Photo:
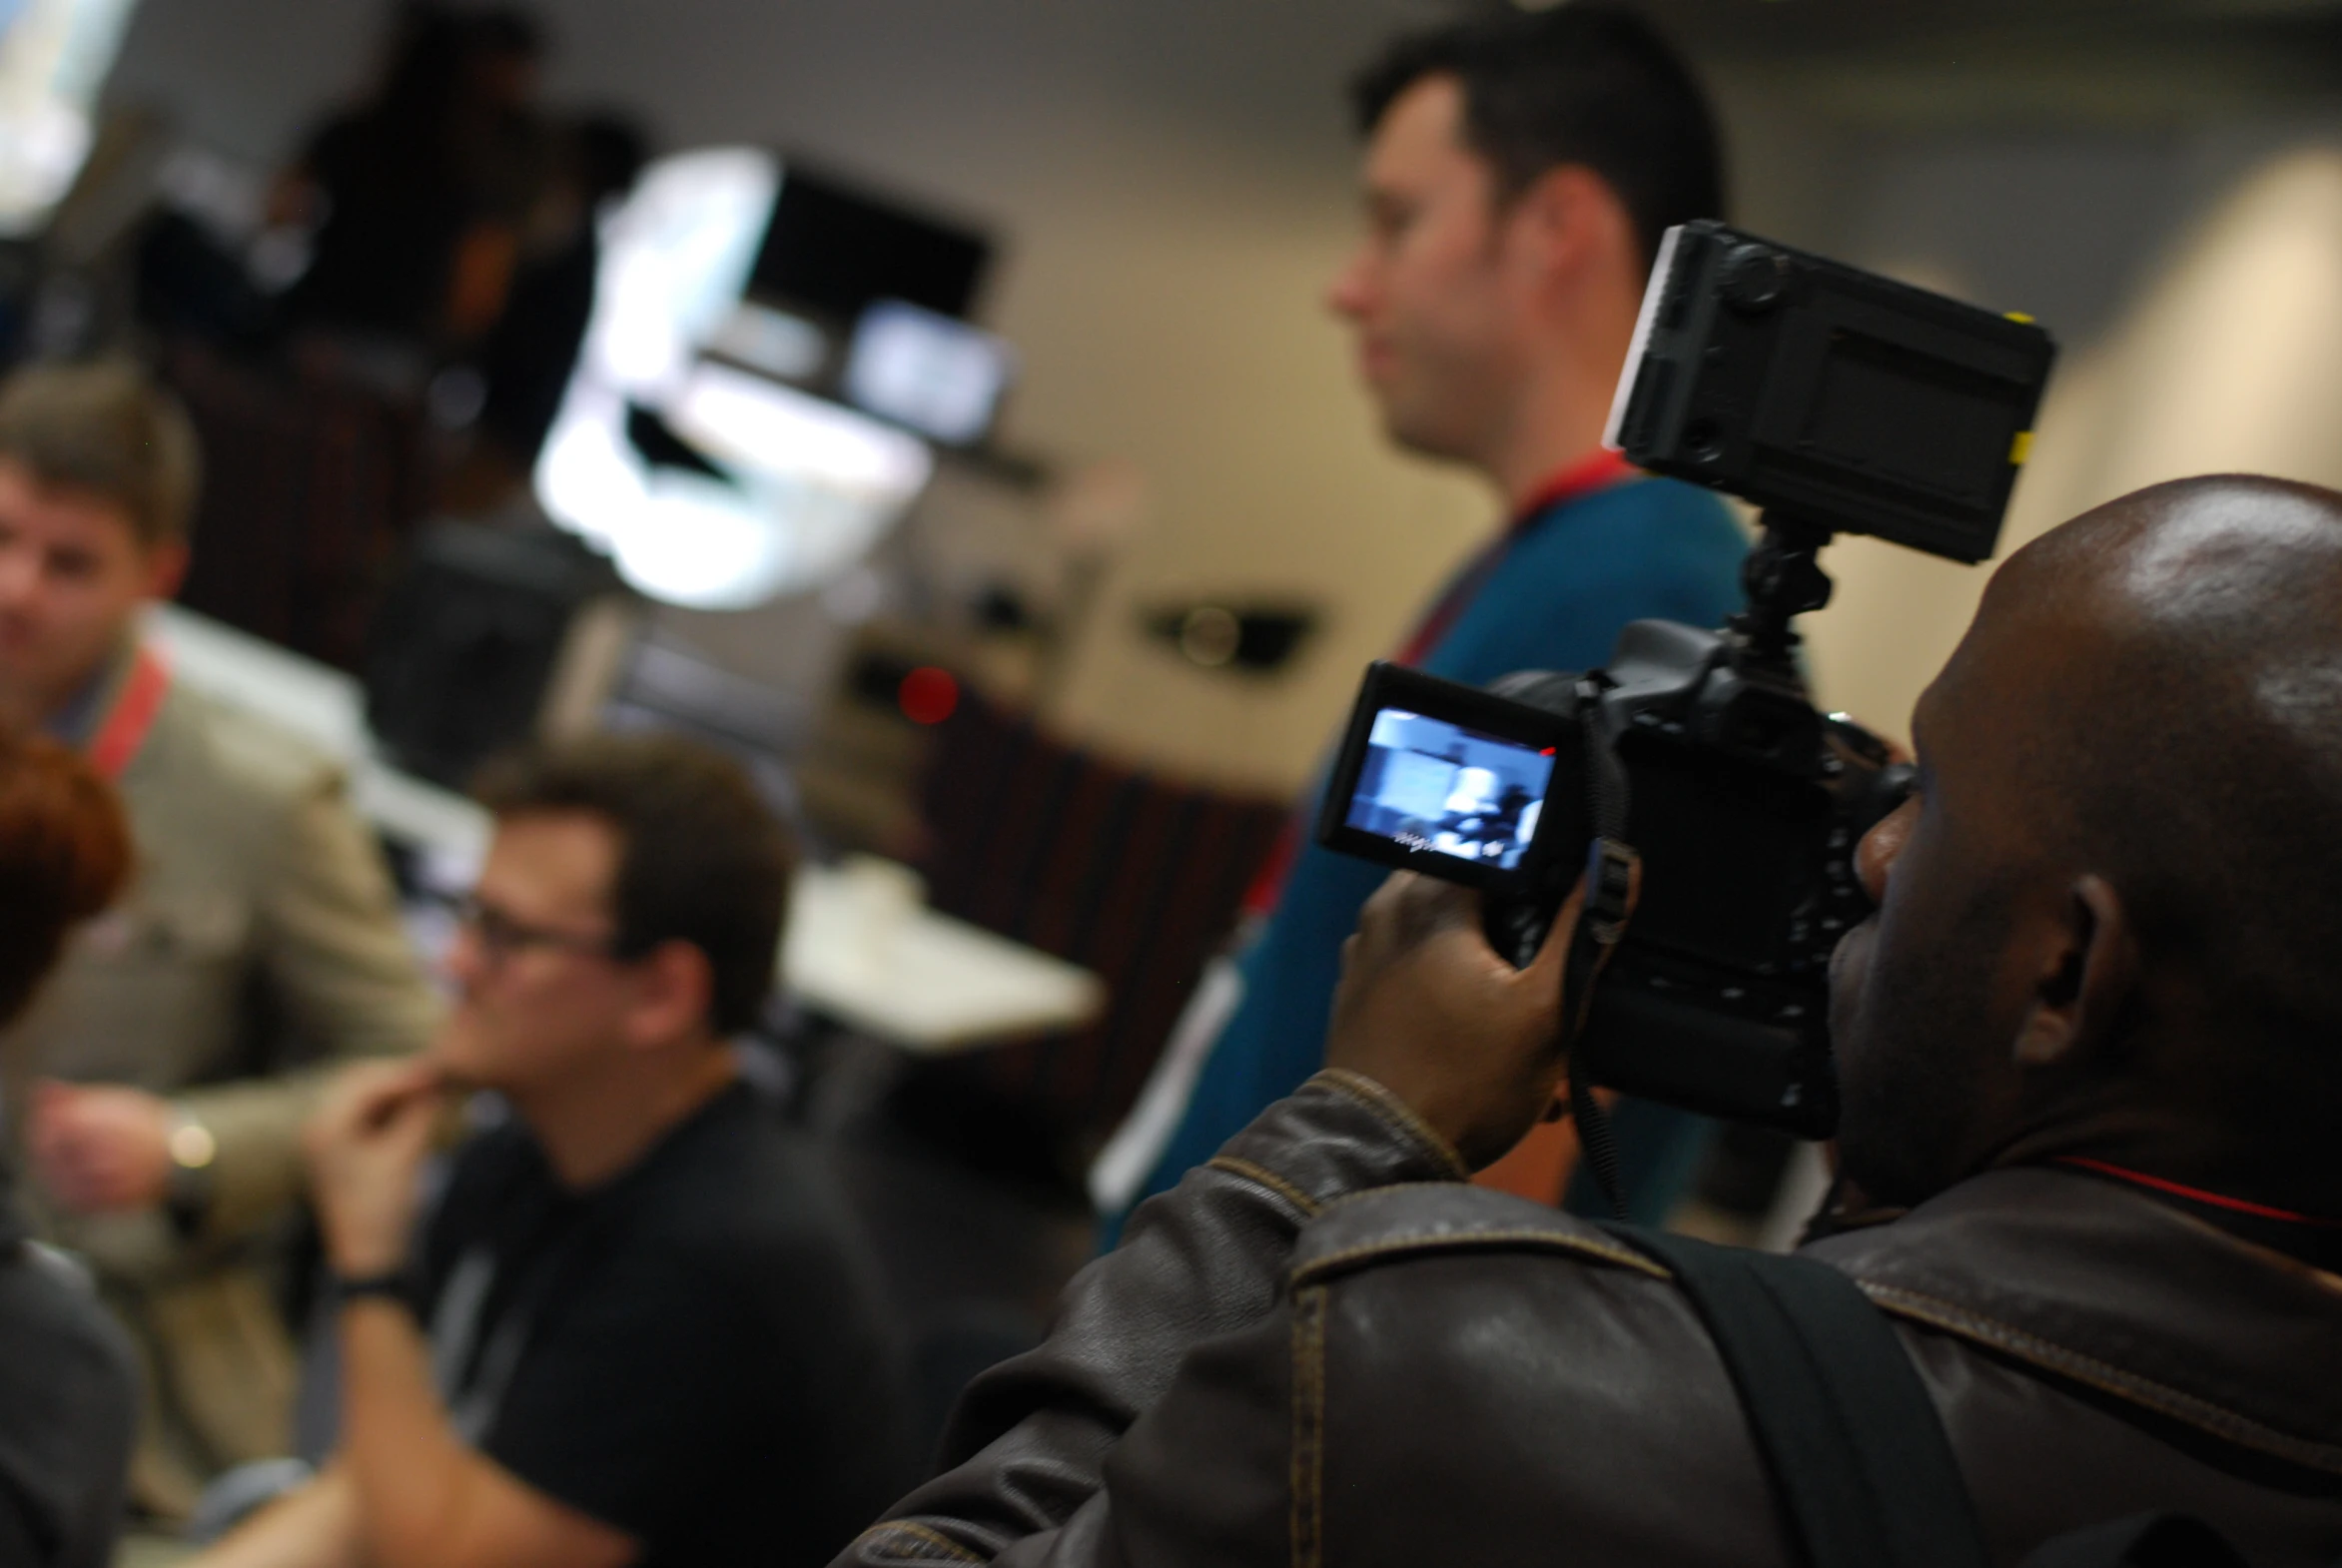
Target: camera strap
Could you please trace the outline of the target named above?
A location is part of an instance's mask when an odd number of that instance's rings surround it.
[[[1807,1568],[1982,1568],[1990,1559],[1975,1510],[1936,1405],[1893,1325],[1848,1275],[1820,1260],[1728,1247],[1643,1227],[1620,1224],[1603,1228],[1666,1267],[1704,1322],[1738,1393],[1796,1560]]]
[[[1606,1113],[1591,1091],[1580,1046],[1591,1017],[1596,984],[1627,927],[1640,860],[1626,838],[1630,786],[1616,752],[1602,681],[1592,674],[1577,681],[1575,710],[1583,738],[1581,751],[1586,763],[1585,796],[1592,831],[1584,877],[1583,905],[1565,963],[1563,1048],[1567,1065],[1567,1094],[1582,1156],[1616,1218],[1625,1219],[1627,1212],[1615,1140]]]
[[[1993,1556],[1938,1407],[1896,1328],[1853,1278],[1819,1259],[1730,1247],[1632,1224],[1608,1224],[1603,1229],[1666,1267],[1707,1328],[1741,1403],[1795,1561],[1807,1568],[1982,1568]],[[2034,1547],[2019,1568],[2250,1568],[2230,1542],[2201,1520],[2166,1512],[2134,1515],[2059,1535]]]

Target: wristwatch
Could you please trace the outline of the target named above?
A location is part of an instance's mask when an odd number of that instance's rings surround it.
[[[391,1300],[412,1307],[410,1280],[403,1268],[382,1272],[352,1276],[337,1273],[332,1276],[331,1283],[337,1306],[362,1298],[378,1297]]]
[[[209,1208],[214,1190],[218,1141],[210,1129],[183,1106],[174,1106],[172,1124],[166,1143],[171,1161],[164,1206],[182,1230],[193,1232]]]

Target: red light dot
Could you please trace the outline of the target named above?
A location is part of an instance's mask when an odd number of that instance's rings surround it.
[[[948,671],[932,666],[922,666],[912,670],[904,677],[898,692],[899,707],[904,716],[915,724],[934,725],[944,722],[956,711],[960,695],[959,682]]]

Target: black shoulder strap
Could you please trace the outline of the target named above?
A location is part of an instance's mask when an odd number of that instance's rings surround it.
[[[1591,835],[1583,885],[1584,902],[1565,965],[1563,996],[1566,1009],[1562,1043],[1567,1063],[1566,1091],[1582,1157],[1616,1220],[1625,1221],[1629,1213],[1617,1150],[1606,1112],[1594,1094],[1585,1070],[1586,1053],[1578,1048],[1592,1012],[1596,982],[1627,928],[1640,858],[1627,840],[1631,790],[1624,767],[1617,757],[1609,709],[1603,700],[1606,678],[1597,673],[1579,677],[1573,692],[1575,714],[1582,729],[1581,751],[1586,764],[1585,793]]]
[[[2021,1568],[2250,1568],[2247,1562],[2222,1535],[2199,1520],[2178,1514],[2140,1515],[2072,1533],[2046,1543],[2024,1559]]]
[[[1979,1525],[1935,1405],[1889,1321],[1844,1273],[1818,1261],[1725,1247],[1629,1225],[1604,1227],[1671,1269],[1711,1333],[1739,1393],[1799,1561],[1811,1568],[1984,1568],[1988,1561]]]

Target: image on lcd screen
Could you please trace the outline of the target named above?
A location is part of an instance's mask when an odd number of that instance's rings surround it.
[[[1393,707],[1377,711],[1345,821],[1348,827],[1382,837],[1410,850],[1429,851],[1505,870],[1518,868],[1533,838],[1553,771],[1554,753]]]

